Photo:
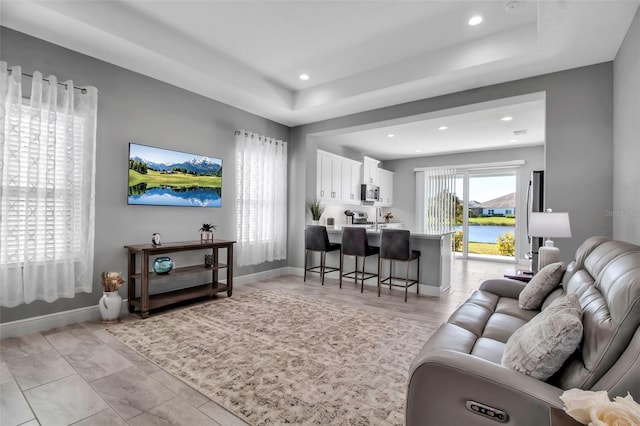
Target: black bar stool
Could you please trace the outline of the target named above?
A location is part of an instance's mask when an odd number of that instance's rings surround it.
[[[364,280],[379,276],[377,274],[365,272],[365,267],[366,257],[379,253],[379,247],[369,246],[365,228],[347,227],[342,229],[342,240],[341,265],[344,266],[344,255],[355,256],[355,268],[353,271],[341,274],[340,279],[340,289],[342,285],[342,277],[353,278],[355,283],[357,284],[359,272],[361,279],[361,293],[363,293]],[[361,271],[358,270],[358,262],[359,257],[363,258]]]
[[[325,226],[311,225],[307,225],[305,228],[305,247],[304,282],[306,279],[307,271],[321,274],[321,282],[324,286],[324,277],[326,272],[342,271],[342,264],[339,268],[331,267],[326,267],[325,261],[326,259],[326,253],[329,252],[341,249],[341,243],[329,243],[328,234]],[[320,252],[320,265],[311,267],[308,267],[308,255],[309,251]],[[343,260],[341,256],[339,260]]]
[[[380,296],[381,283],[388,283],[390,289],[394,286],[405,288],[405,303],[407,300],[408,288],[416,283],[417,291],[419,295],[420,260],[420,251],[411,249],[410,233],[408,230],[392,229],[382,229],[380,236],[380,252],[378,266],[378,296]],[[405,277],[393,277],[393,261],[400,261],[405,262],[406,268]],[[412,260],[418,260],[417,267],[417,275],[415,279],[409,279],[409,265]],[[390,260],[390,266],[389,277],[382,279],[382,263],[383,259]],[[392,281],[395,280],[403,280],[404,284],[397,284]]]

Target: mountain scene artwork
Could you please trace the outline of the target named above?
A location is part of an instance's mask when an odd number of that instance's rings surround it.
[[[133,205],[195,206],[200,207],[221,207],[222,169],[222,159],[130,143],[129,148],[128,187],[128,204]]]

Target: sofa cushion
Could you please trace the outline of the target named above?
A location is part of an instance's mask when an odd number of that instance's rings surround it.
[[[476,342],[471,352],[471,355],[479,357],[497,364],[501,364],[501,358],[506,344],[489,338],[480,337]]]
[[[567,359],[577,348],[582,338],[583,329],[581,320],[582,312],[578,298],[574,293],[555,300],[546,310],[542,312],[525,325],[513,333],[506,344],[502,358],[503,365],[540,380],[546,380],[559,370]]]
[[[519,296],[519,307],[523,309],[532,310],[539,310],[545,299],[560,283],[564,270],[564,266],[562,262],[556,262],[546,266],[537,273],[523,289]]]
[[[482,337],[489,338],[505,344],[513,333],[528,322],[514,316],[497,313],[494,313],[488,320],[482,333]]]

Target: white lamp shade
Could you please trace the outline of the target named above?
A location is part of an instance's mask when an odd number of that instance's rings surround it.
[[[531,237],[564,238],[571,237],[571,230],[568,212],[561,212],[557,213],[553,212],[544,213],[540,212],[532,212],[530,218],[530,235]]]

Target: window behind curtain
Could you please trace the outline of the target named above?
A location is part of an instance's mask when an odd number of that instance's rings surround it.
[[[286,258],[287,220],[287,143],[270,138],[241,130],[236,132],[236,174],[237,188],[236,207],[237,217],[238,265],[243,266],[284,259]]]
[[[59,84],[54,75],[44,79],[38,71],[24,79],[19,66],[8,69],[6,62],[0,60],[0,306],[12,307],[38,300],[50,302],[62,297],[71,298],[78,292],[91,292],[93,288],[93,268],[95,213],[95,163],[97,108],[97,91],[95,87],[75,88],[71,80]],[[23,80],[31,85],[29,99],[23,99]]]

